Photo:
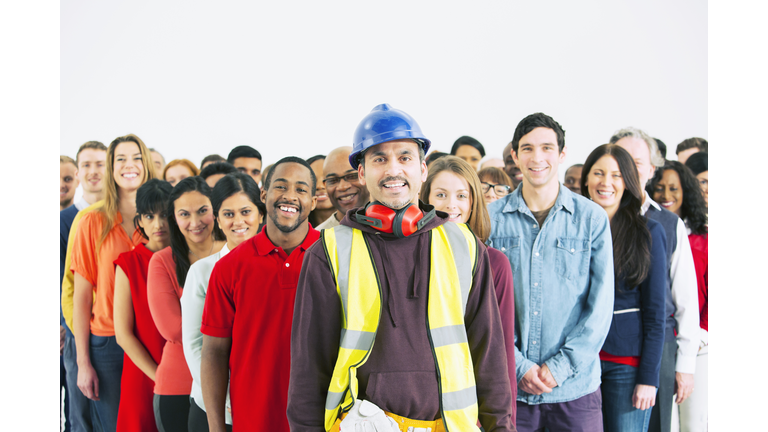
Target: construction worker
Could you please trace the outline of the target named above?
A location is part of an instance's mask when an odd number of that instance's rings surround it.
[[[354,135],[350,164],[358,171],[360,183],[370,191],[371,202],[347,214],[337,227],[324,230],[320,240],[308,249],[298,283],[291,338],[291,365],[287,415],[291,431],[427,431],[479,431],[478,422],[487,432],[516,430],[511,420],[512,402],[502,328],[486,248],[465,225],[448,222],[449,215],[419,201],[417,195],[428,174],[424,156],[431,145],[412,116],[384,103],[375,107],[360,123]]]

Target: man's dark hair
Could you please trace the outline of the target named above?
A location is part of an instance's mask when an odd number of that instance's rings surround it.
[[[556,133],[559,152],[562,153],[565,143],[564,138],[565,132],[561,125],[548,115],[539,112],[529,115],[519,122],[515,130],[512,141],[512,148],[515,153],[518,153],[519,140],[524,136],[536,128],[542,127],[551,129]]]
[[[228,160],[223,157],[217,154],[212,154],[207,156],[202,160],[202,161],[200,165],[201,169],[206,163],[211,162],[218,162],[222,161],[225,162]]]
[[[327,156],[319,154],[306,159],[306,162],[310,165],[318,160],[325,160]]]
[[[659,139],[654,137],[653,139],[656,141],[659,151],[664,159],[666,159],[667,148],[664,142]]]
[[[255,158],[261,161],[262,157],[260,153],[255,149],[249,146],[245,145],[241,145],[236,147],[232,149],[227,158],[227,162],[234,165],[234,161],[238,158],[244,157],[247,158]]]
[[[440,152],[434,152],[432,153],[426,157],[426,161],[427,165],[428,165],[433,162],[444,156],[449,156],[449,154],[448,153]]]
[[[682,151],[693,148],[698,148],[702,152],[708,152],[708,141],[702,138],[694,137],[685,140],[678,144],[676,150],[676,154],[678,154]]]
[[[686,161],[684,165],[690,169],[695,175],[697,175],[703,172],[708,171],[708,153],[699,151],[690,156]]]
[[[316,192],[316,186],[317,180],[315,175],[309,164],[303,159],[295,156],[289,156],[281,159],[274,164],[272,166],[268,173],[266,178],[263,183],[263,189],[268,191],[272,180],[273,175],[276,170],[278,166],[284,163],[296,163],[301,165],[307,168],[310,174],[311,180],[312,180],[311,189],[312,196],[314,196]]]
[[[455,141],[451,149],[450,154],[455,156],[458,148],[464,145],[468,145],[478,150],[482,157],[486,156],[484,148],[480,142],[476,139],[472,137],[468,136],[462,136]]]
[[[213,175],[220,174],[224,174],[224,175],[236,172],[238,172],[237,168],[230,164],[225,161],[223,162],[216,162],[209,165],[202,169],[199,176],[203,178],[204,180]]]

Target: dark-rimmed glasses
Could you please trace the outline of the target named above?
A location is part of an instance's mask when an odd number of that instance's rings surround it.
[[[335,186],[339,184],[342,179],[343,179],[349,183],[358,182],[358,173],[354,172],[340,177],[328,177],[323,180],[324,185],[327,187]]]
[[[501,184],[492,184],[485,182],[481,182],[481,188],[483,193],[487,193],[493,187],[494,193],[498,196],[504,196],[509,194],[511,188],[507,185]]]

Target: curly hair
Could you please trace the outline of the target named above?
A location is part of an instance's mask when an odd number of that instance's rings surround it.
[[[690,169],[678,161],[666,161],[665,165],[657,171],[646,189],[651,196],[653,196],[654,189],[661,180],[665,170],[674,170],[679,176],[683,193],[683,201],[680,208],[680,215],[693,234],[705,234],[708,232],[707,221],[707,207],[704,201],[698,180]]]

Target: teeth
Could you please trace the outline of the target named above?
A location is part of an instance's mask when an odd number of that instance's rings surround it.
[[[405,183],[396,183],[394,184],[385,184],[384,187],[387,188],[392,188],[405,186]]]
[[[547,168],[531,168],[531,171],[538,172],[544,171]]]
[[[233,230],[235,233],[240,234],[244,233],[249,229],[247,228],[243,228],[241,229],[237,229]]]
[[[298,212],[296,211],[298,210],[292,207],[280,206],[280,210],[287,212],[294,213]]]
[[[127,174],[123,174],[123,177],[131,179],[135,178],[139,175],[136,173],[125,173]]]
[[[357,194],[352,194],[354,195],[350,195],[338,198],[338,201],[344,203],[348,203],[353,201]]]
[[[599,191],[597,191],[598,194],[604,196],[610,196],[614,195],[615,192]]]

